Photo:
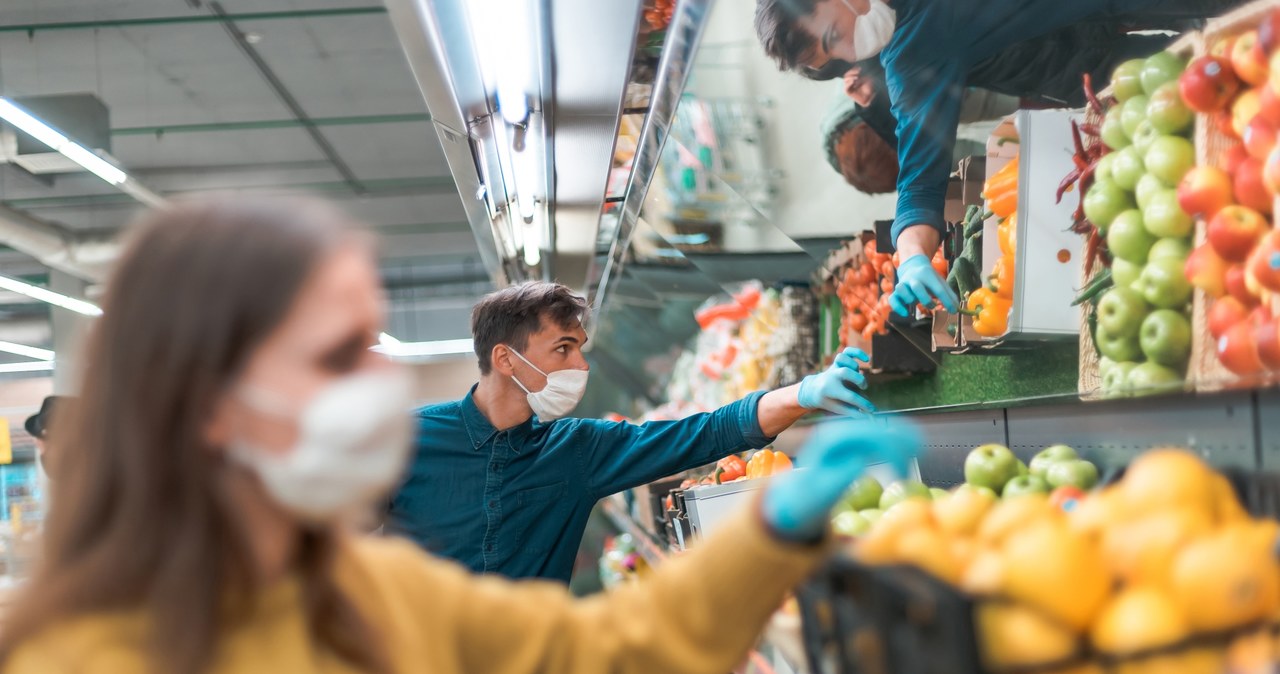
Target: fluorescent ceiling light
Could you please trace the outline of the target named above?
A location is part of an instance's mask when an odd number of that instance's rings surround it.
[[[100,316],[103,312],[97,305],[18,280],[7,277],[0,276],[0,289],[6,290],[20,294],[88,316]]]
[[[0,351],[28,357],[40,361],[52,361],[55,355],[54,351],[25,345],[6,341],[0,340]]]
[[[5,98],[0,98],[0,117],[76,163],[113,186],[121,185],[129,178],[124,171],[114,166],[83,146],[73,141]]]
[[[387,344],[376,346],[373,350],[392,357],[403,358],[458,355],[472,353],[474,349],[473,339],[440,340],[421,342],[404,342],[393,344]]]
[[[0,373],[40,372],[48,371],[52,371],[56,364],[52,360],[23,363],[18,363],[0,364]]]
[[[530,267],[536,266],[540,263],[541,247],[544,239],[542,221],[541,212],[535,212],[535,217],[527,224],[523,225],[524,231],[523,235],[524,243],[523,250],[525,264]]]

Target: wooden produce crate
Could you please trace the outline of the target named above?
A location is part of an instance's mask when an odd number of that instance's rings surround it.
[[[1192,326],[1193,330],[1192,353],[1188,376],[1197,391],[1211,392],[1234,388],[1247,388],[1266,384],[1276,380],[1275,376],[1252,379],[1244,379],[1231,372],[1219,362],[1216,351],[1216,341],[1209,330],[1208,315],[1214,299],[1199,289],[1194,290]],[[1257,27],[1266,15],[1280,6],[1280,0],[1256,0],[1207,23],[1200,40],[1200,53],[1208,53],[1218,41],[1232,38]],[[1195,132],[1196,161],[1198,165],[1221,167],[1223,152],[1241,144],[1240,140],[1223,133],[1207,115],[1197,114]],[[1194,246],[1204,245],[1207,233],[1207,222],[1197,217]],[[1280,202],[1275,209],[1280,214]],[[1273,223],[1276,215],[1270,217]]]

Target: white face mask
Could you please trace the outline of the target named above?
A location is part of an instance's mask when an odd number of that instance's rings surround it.
[[[348,376],[326,387],[298,413],[279,396],[260,390],[242,390],[239,395],[244,404],[268,416],[296,419],[298,436],[296,444],[285,452],[275,452],[235,439],[228,448],[229,456],[255,472],[270,495],[292,513],[311,522],[326,522],[384,496],[401,478],[411,447],[410,381],[402,371],[390,370]]]
[[[508,346],[510,351],[535,370],[547,378],[546,386],[540,391],[532,392],[519,381],[516,377],[512,376],[513,381],[526,392],[529,405],[540,421],[549,422],[567,416],[579,403],[584,395],[589,372],[585,370],[568,369],[545,373],[517,351]]]
[[[896,11],[891,8],[882,0],[870,0],[870,7],[867,14],[857,16],[852,39],[854,54],[854,61],[860,61],[878,55],[890,41],[896,26]],[[856,14],[849,0],[843,0],[844,4]]]

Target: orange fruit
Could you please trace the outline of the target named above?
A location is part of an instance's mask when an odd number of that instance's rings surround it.
[[[1099,537],[1105,529],[1127,520],[1119,492],[1114,486],[1089,494],[1067,515],[1068,524],[1077,532],[1088,536]]]
[[[1170,449],[1157,449],[1142,455],[1131,464],[1119,486],[1122,494],[1124,508],[1134,516],[1155,512],[1174,507],[1187,507],[1200,509],[1211,515],[1216,515],[1218,500],[1217,476],[1200,458],[1186,450]]]
[[[1080,643],[1077,635],[1033,609],[1023,605],[1004,603],[982,603],[977,608],[975,618],[979,649],[984,660],[992,670],[1040,665],[1063,661],[1073,656],[1079,649]]]
[[[1166,584],[1173,559],[1182,547],[1195,538],[1206,535],[1214,528],[1212,518],[1201,510],[1190,508],[1175,508],[1111,527],[1104,531],[1102,539],[1102,552],[1110,570],[1118,578],[1128,583]]]
[[[1148,587],[1130,587],[1115,595],[1104,607],[1091,628],[1090,637],[1096,649],[1111,655],[1126,655],[1171,645],[1181,641],[1189,636],[1190,629],[1181,609],[1169,595],[1157,589]]]
[[[1032,524],[1029,528],[1010,534],[1003,547],[1004,567],[1003,592],[1011,598],[1024,602],[1073,629],[1083,630],[1089,625],[1108,597],[1112,582],[1097,544],[1072,530],[1061,520],[1048,520]]]
[[[897,544],[897,557],[899,561],[916,566],[933,576],[952,585],[959,585],[963,573],[963,569],[953,553],[950,542],[938,530],[928,527],[921,527],[902,534]]]
[[[979,596],[993,596],[998,595],[1003,591],[1005,572],[1005,562],[1002,554],[997,550],[988,548],[978,550],[966,570],[961,582],[961,589],[970,595]]]
[[[1150,656],[1145,658],[1120,663],[1111,669],[1112,674],[1222,674],[1227,671],[1223,654],[1218,650],[1210,648],[1192,648],[1166,654]]]
[[[1010,533],[1023,529],[1038,521],[1062,519],[1061,512],[1049,504],[1047,495],[1038,494],[1001,501],[989,512],[978,528],[977,541],[985,545],[1000,546]]]
[[[955,536],[972,536],[990,510],[995,506],[997,499],[989,492],[976,489],[959,489],[946,499],[933,501],[933,514],[939,528],[946,533]]]
[[[1173,564],[1170,586],[1175,599],[1182,607],[1193,629],[1199,631],[1214,631],[1225,630],[1273,615],[1280,604],[1280,573],[1269,546],[1263,545],[1259,527],[1250,522],[1232,525],[1191,542],[1179,553]]]
[[[920,529],[933,530],[935,526],[930,502],[922,499],[908,499],[897,504],[887,510],[867,535],[858,540],[854,547],[856,556],[863,561],[870,564],[889,564],[904,561],[898,551],[899,542],[905,533]]]

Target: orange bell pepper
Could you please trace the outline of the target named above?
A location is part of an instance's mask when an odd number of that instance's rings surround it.
[[[791,469],[792,463],[789,457],[784,453],[766,449],[762,449],[756,452],[747,463],[746,474],[747,479],[767,477]]]
[[[983,195],[990,200],[1012,189],[1016,190],[1019,164],[1019,159],[1016,155],[1012,160],[989,178],[984,184]]]
[[[1016,208],[1014,213],[1000,223],[997,229],[999,248],[1003,254],[1011,256],[1015,254],[1017,239],[1017,216]]]
[[[1006,254],[997,261],[990,278],[991,288],[997,297],[1011,300],[1014,286],[1015,270],[1015,259],[1011,256]]]
[[[1017,210],[1018,200],[1018,194],[1016,188],[996,195],[988,198],[990,211],[1000,218],[1008,218],[1015,214]]]

